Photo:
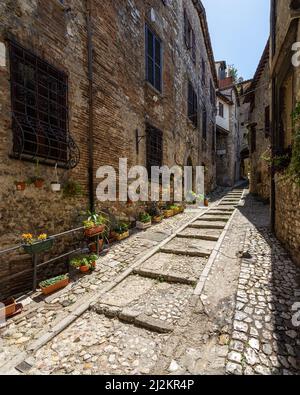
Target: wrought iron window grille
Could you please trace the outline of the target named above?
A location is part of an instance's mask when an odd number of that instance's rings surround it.
[[[57,165],[64,168],[74,168],[80,161],[80,152],[68,129],[68,78],[66,74],[58,70],[50,64],[37,56],[14,41],[9,40],[11,87],[12,121],[13,141],[13,148],[10,156],[17,159],[30,161],[48,165]]]
[[[163,132],[158,129],[148,124],[146,126],[146,158],[148,175],[151,176],[151,170],[152,166],[156,166],[161,167],[163,162]]]

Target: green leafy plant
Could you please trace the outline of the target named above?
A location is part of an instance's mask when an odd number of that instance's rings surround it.
[[[152,203],[148,211],[150,216],[153,217],[158,217],[162,216],[162,212],[159,208],[156,202]]]
[[[129,225],[125,223],[120,223],[119,225],[118,223],[114,229],[114,231],[118,234],[122,234],[128,231],[129,227]]]
[[[148,213],[144,212],[142,213],[140,213],[138,218],[139,222],[146,223],[152,222],[151,221],[151,217]]]
[[[83,189],[81,185],[77,182],[73,180],[69,180],[64,184],[63,189],[63,196],[67,198],[68,197],[79,197],[83,195]]]
[[[70,264],[71,266],[75,268],[79,268],[83,266],[85,266],[89,267],[90,270],[93,270],[94,268],[93,264],[100,258],[95,254],[90,254],[92,255],[80,255],[71,259]]]
[[[66,273],[65,275],[61,275],[47,280],[43,281],[39,284],[41,288],[45,288],[55,284],[63,280],[68,279],[68,275]]]
[[[104,234],[106,229],[107,231],[109,222],[108,218],[105,217],[102,213],[98,214],[94,212],[93,213],[89,212],[88,213],[88,219],[83,221],[83,225],[85,229],[92,229],[92,228],[100,226],[105,225],[105,228],[103,232]]]

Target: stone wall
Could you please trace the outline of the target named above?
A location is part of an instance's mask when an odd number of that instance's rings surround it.
[[[239,128],[239,101],[237,92],[235,88],[230,87],[230,88],[221,90],[222,95],[226,96],[230,101],[223,100],[224,110],[224,115],[227,120],[223,123],[220,122],[220,117],[217,118],[217,124],[228,131],[228,134],[222,133],[218,133],[217,144],[217,151],[225,149],[226,153],[225,155],[221,154],[217,155],[217,177],[218,185],[225,186],[233,186],[240,178],[240,154],[241,146]]]
[[[128,166],[146,163],[145,138],[141,139],[138,154],[135,139],[136,129],[140,136],[145,136],[145,121],[163,131],[163,161],[165,165],[186,165],[189,157],[194,166],[205,163],[208,170],[206,174],[206,192],[215,187],[215,158],[213,148],[213,132],[215,128],[214,105],[210,100],[210,81],[214,82],[208,50],[199,16],[192,0],[180,0],[164,3],[160,0],[145,1],[139,0],[94,0],[92,12],[93,25],[94,85],[94,192],[97,186],[96,171],[100,165],[110,165],[118,168],[119,158],[128,158]],[[0,74],[0,164],[0,250],[16,244],[23,232],[55,234],[79,226],[82,222],[81,213],[89,207],[88,190],[88,85],[86,0],[68,0],[65,7],[57,0],[8,0],[0,3],[0,42],[5,44],[5,39],[9,34],[20,44],[68,75],[69,129],[80,151],[80,163],[72,170],[59,169],[59,178],[62,184],[71,179],[83,186],[83,196],[79,198],[64,198],[62,193],[51,193],[50,184],[54,177],[54,168],[40,165],[41,176],[47,181],[41,190],[31,185],[23,192],[17,192],[13,181],[24,180],[34,175],[35,164],[9,158],[12,148],[10,83],[9,60],[7,45],[5,56],[1,51]],[[15,294],[31,288],[31,259],[23,254],[16,253],[9,256],[1,256],[0,295]],[[146,21],[161,38],[164,50],[163,92],[159,93],[145,82],[145,25]],[[199,127],[195,129],[187,117],[187,84],[189,78],[198,94],[199,108]],[[196,35],[197,60],[194,64],[184,42],[183,11],[185,7]],[[80,232],[73,237],[64,238],[55,244],[53,255],[62,252],[76,245],[81,236]],[[134,215],[137,208],[129,208],[124,204],[104,205],[97,202],[97,209],[109,208],[115,212]],[[209,117],[207,142],[202,140],[201,107],[205,103]],[[39,271],[39,279],[61,272],[62,266],[54,265]],[[7,281],[7,276],[15,274],[27,270],[27,274]],[[202,82],[202,58],[206,68],[204,86]],[[152,8],[155,13],[155,22],[151,21],[150,12]]]
[[[283,0],[277,0],[277,7],[276,32],[276,50],[274,58],[272,60],[273,78],[277,77],[281,82],[276,82],[275,91],[280,91],[280,83],[284,85],[285,81],[289,78],[288,72],[289,72],[293,82],[285,92],[285,97],[284,108],[289,108],[288,103],[293,103],[294,107],[300,100],[300,67],[293,67],[291,63],[287,64],[289,60],[288,56],[292,56],[294,54],[291,50],[292,43],[300,41],[300,23],[298,19],[291,22],[289,3]],[[296,263],[300,266],[300,231],[300,188],[295,184],[278,173],[275,178],[275,230],[278,237],[290,252]],[[276,138],[282,138],[286,144],[286,136],[290,134],[293,136],[293,130],[282,136],[282,129],[277,126],[277,130],[273,130]],[[279,123],[275,114],[273,114],[273,123]],[[277,108],[278,103],[274,103]],[[277,149],[283,147],[276,147]]]
[[[267,62],[255,88],[255,92],[253,109],[250,115],[250,124],[256,124],[255,128],[256,132],[256,148],[253,153],[250,146],[250,192],[258,195],[267,201],[270,197],[270,170],[268,162],[261,157],[267,158],[271,156],[270,145],[271,147],[270,131],[267,131],[265,127],[265,111],[266,107],[270,106],[270,81],[269,66]],[[249,131],[250,139],[251,141],[251,131]]]
[[[281,176],[277,175],[275,180],[276,182],[276,234],[279,239],[290,252],[296,263],[300,266],[300,187],[291,181],[285,179]]]

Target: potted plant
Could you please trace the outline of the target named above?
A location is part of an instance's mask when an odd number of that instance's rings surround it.
[[[95,242],[91,243],[90,242],[89,247],[90,251],[95,253],[96,251],[97,253],[97,243]],[[99,239],[98,244],[99,242],[99,251],[102,251],[104,245],[104,241],[103,239]]]
[[[115,227],[113,232],[112,233],[112,234],[115,239],[115,240],[120,241],[125,239],[129,237],[129,226],[125,223],[120,223]]]
[[[51,184],[51,190],[54,192],[60,192],[61,188],[61,184],[60,184],[58,179],[57,164],[55,166],[55,181],[52,181]]]
[[[47,234],[41,234],[37,237],[34,237],[32,234],[28,233],[29,234],[23,234],[22,236],[23,244],[23,248],[25,252],[32,255],[33,254],[39,253],[50,250],[52,248],[54,241],[54,239],[47,236]]]
[[[155,223],[159,223],[163,220],[163,216],[162,211],[161,211],[156,203],[153,203],[150,208],[149,210],[149,214],[152,218],[152,221]]]
[[[45,179],[41,178],[40,173],[39,162],[37,159],[35,169],[35,176],[31,179],[31,183],[34,183],[35,187],[38,188],[42,188],[44,184],[44,180]]]
[[[144,212],[143,212],[139,214],[138,220],[136,223],[136,228],[142,230],[144,230],[150,227],[152,223],[151,218],[151,217],[148,213]]]
[[[16,303],[15,299],[14,298],[10,298],[5,300],[0,303],[0,306],[4,306],[2,307],[0,307],[0,318],[4,318],[6,319],[14,316],[22,312],[23,308],[23,307],[22,303]]]
[[[180,213],[180,209],[178,205],[174,204],[170,206],[170,209],[173,210],[173,215],[176,215]]]
[[[103,215],[94,213],[89,213],[89,215],[88,219],[83,222],[83,224],[85,231],[85,236],[90,238],[95,236],[104,232],[106,227],[105,225],[106,223],[106,219]]]
[[[209,199],[206,195],[204,198],[204,206],[207,207],[209,206]]]
[[[79,197],[83,195],[83,189],[81,185],[77,182],[73,180],[68,180],[63,186],[63,197],[66,198],[70,198]]]
[[[67,286],[69,283],[69,278],[67,274],[63,275],[61,275],[44,281],[40,282],[39,287],[40,285],[41,290],[44,295],[47,295],[52,293]]]
[[[26,188],[26,182],[20,181],[15,181],[16,190],[19,191],[24,191]]]
[[[84,273],[95,270],[96,266],[96,262],[99,258],[97,255],[93,254],[89,255],[81,255],[74,258],[70,261],[71,266],[72,266],[78,269],[83,273]]]
[[[172,206],[173,205],[169,204],[165,206],[163,211],[164,215],[165,218],[169,218],[173,216],[174,216],[174,209],[173,211]]]

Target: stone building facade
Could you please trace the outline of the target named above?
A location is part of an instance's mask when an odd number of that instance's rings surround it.
[[[260,196],[264,201],[269,201],[270,197],[270,164],[269,159],[271,155],[270,114],[270,80],[269,57],[269,41],[268,41],[252,82],[247,91],[244,102],[249,103],[250,109],[248,123],[249,148],[250,166],[250,192]]]
[[[206,166],[206,193],[216,186],[215,141],[215,91],[217,84],[213,55],[204,8],[200,0],[127,0],[8,0],[0,3],[0,106],[1,110],[0,127],[1,146],[0,151],[1,172],[0,211],[0,250],[19,242],[20,235],[24,232],[55,234],[81,225],[81,213],[89,208],[106,209],[111,205],[98,203],[95,194],[97,184],[96,173],[99,166],[108,165],[118,169],[119,158],[128,158],[128,166],[152,164]],[[0,275],[1,295],[14,294],[30,288],[32,277],[31,258],[18,252],[1,258],[2,270]],[[27,186],[25,191],[17,191],[14,182],[23,181],[39,175],[45,180],[44,187]],[[58,162],[58,179],[64,185],[69,185],[69,195],[51,192],[50,183],[56,179],[54,167]],[[133,216],[137,210],[123,203],[116,203],[109,209]],[[54,252],[59,253],[75,241],[77,236],[72,236],[56,242]],[[55,274],[53,266],[46,267],[49,272],[38,272],[39,278]],[[79,196],[73,196],[79,185],[84,192]]]
[[[300,236],[299,232],[300,216],[300,189],[298,184],[293,181],[291,177],[285,177],[286,171],[289,167],[293,152],[296,148],[295,139],[299,126],[293,123],[291,115],[300,101],[300,65],[297,61],[299,56],[295,51],[294,44],[300,42],[300,0],[271,0],[271,38],[270,53],[271,87],[272,154],[274,159],[277,158],[276,163],[272,168],[271,193],[271,213],[272,225],[278,237],[291,253],[297,263],[300,264]],[[277,165],[280,160],[280,167]]]
[[[216,119],[217,131],[217,184],[221,186],[232,186],[239,180],[241,175],[240,170],[240,161],[241,143],[239,115],[240,109],[240,103],[238,91],[232,77],[228,77],[228,73],[225,61],[216,63],[216,69],[219,80],[219,88],[217,94],[217,108],[218,110]]]

